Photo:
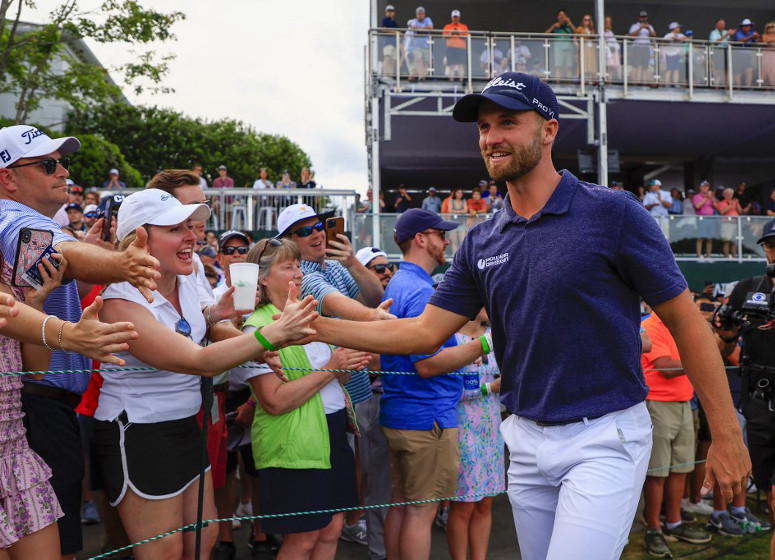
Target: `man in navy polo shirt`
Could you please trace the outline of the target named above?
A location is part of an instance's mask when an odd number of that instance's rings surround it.
[[[523,559],[618,558],[625,544],[645,477],[651,446],[650,418],[643,402],[647,391],[640,365],[639,296],[643,297],[669,328],[681,353],[682,362],[706,410],[714,439],[708,458],[704,493],[718,480],[726,500],[742,489],[751,467],[732,404],[721,358],[706,323],[693,303],[669,246],[654,220],[632,195],[579,181],[567,171],[556,172],[550,152],[558,131],[558,105],[553,90],[533,76],[509,72],[491,81],[481,93],[464,96],[452,112],[457,121],[478,123],[479,147],[492,179],[506,182],[508,191],[503,210],[469,230],[441,284],[420,317],[372,325],[316,320],[317,338],[363,350],[414,354],[433,350],[485,306],[491,320],[496,357],[502,374],[502,401],[512,414],[500,428],[510,451],[509,492]]]
[[[459,465],[457,404],[463,392],[463,376],[442,375],[457,370],[483,355],[483,343],[477,339],[460,346],[452,335],[435,352],[410,355],[380,355],[382,370],[405,373],[382,376],[383,394],[380,403],[380,420],[389,448],[394,502],[419,501],[447,498],[455,495]],[[446,232],[458,227],[459,223],[444,220],[436,213],[423,209],[410,209],[398,218],[394,232],[394,239],[404,255],[400,267],[386,287],[384,300],[392,299],[391,311],[399,318],[416,317],[422,313],[434,291],[430,272],[445,262]],[[430,552],[431,528],[437,507],[435,503],[390,507],[385,525],[385,547],[388,558],[426,558]],[[418,375],[405,375],[408,371]]]

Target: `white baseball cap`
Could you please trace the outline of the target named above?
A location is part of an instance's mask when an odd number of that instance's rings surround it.
[[[394,5],[388,4],[385,9],[385,11],[395,11]]]
[[[313,217],[318,217],[318,215],[314,209],[310,206],[305,204],[293,204],[284,209],[279,215],[277,220],[278,232],[277,238],[283,237],[293,225],[300,221]]]
[[[674,21],[669,24],[669,31],[671,31],[675,29],[676,28],[680,28],[681,26],[679,22]]]
[[[459,10],[453,10],[451,13],[451,17],[460,17],[460,15],[461,15]]]
[[[113,168],[109,170],[109,175],[116,174],[114,175],[119,175],[119,173],[118,169],[114,168]]]
[[[84,214],[91,212],[97,212],[99,209],[97,205],[93,204],[89,204],[83,209]]]
[[[58,151],[63,156],[77,151],[80,147],[79,139],[73,137],[64,137],[56,139],[52,139],[42,131],[35,127],[27,125],[15,125],[0,129],[0,168],[5,168],[22,158],[40,157]]]
[[[138,227],[145,225],[169,226],[181,223],[189,219],[198,220],[206,220],[210,215],[210,208],[204,204],[191,204],[183,205],[172,195],[160,189],[147,189],[132,194],[125,198],[118,211],[117,238],[121,241]]]
[[[375,247],[364,247],[356,252],[356,258],[363,266],[367,266],[370,262],[376,258],[381,256],[387,258],[387,254],[379,248]]]

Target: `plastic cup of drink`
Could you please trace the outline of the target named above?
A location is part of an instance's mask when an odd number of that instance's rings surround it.
[[[236,310],[251,309],[255,308],[255,300],[258,281],[259,268],[258,264],[250,263],[234,263],[229,266],[231,283],[235,287],[234,296],[234,306]]]

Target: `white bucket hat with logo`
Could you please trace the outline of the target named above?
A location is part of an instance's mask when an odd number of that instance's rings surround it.
[[[15,125],[0,129],[0,168],[5,168],[12,164],[20,159],[44,156],[57,151],[62,155],[66,155],[76,151],[81,147],[78,139],[74,137],[65,137],[53,139],[36,127],[27,125]]]
[[[125,198],[119,209],[117,219],[117,237],[120,242],[137,228],[144,225],[169,226],[181,223],[189,219],[198,220],[206,220],[210,215],[210,208],[204,204],[191,204],[183,205],[172,195],[160,189],[147,189],[136,193]]]

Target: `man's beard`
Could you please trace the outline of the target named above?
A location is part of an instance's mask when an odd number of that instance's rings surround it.
[[[537,166],[541,159],[543,151],[543,147],[541,137],[542,126],[539,126],[534,137],[532,142],[526,146],[517,148],[511,145],[513,152],[511,156],[511,160],[508,164],[499,166],[491,165],[485,151],[481,152],[489,174],[493,180],[498,181],[512,182],[521,178],[533,170]]]

